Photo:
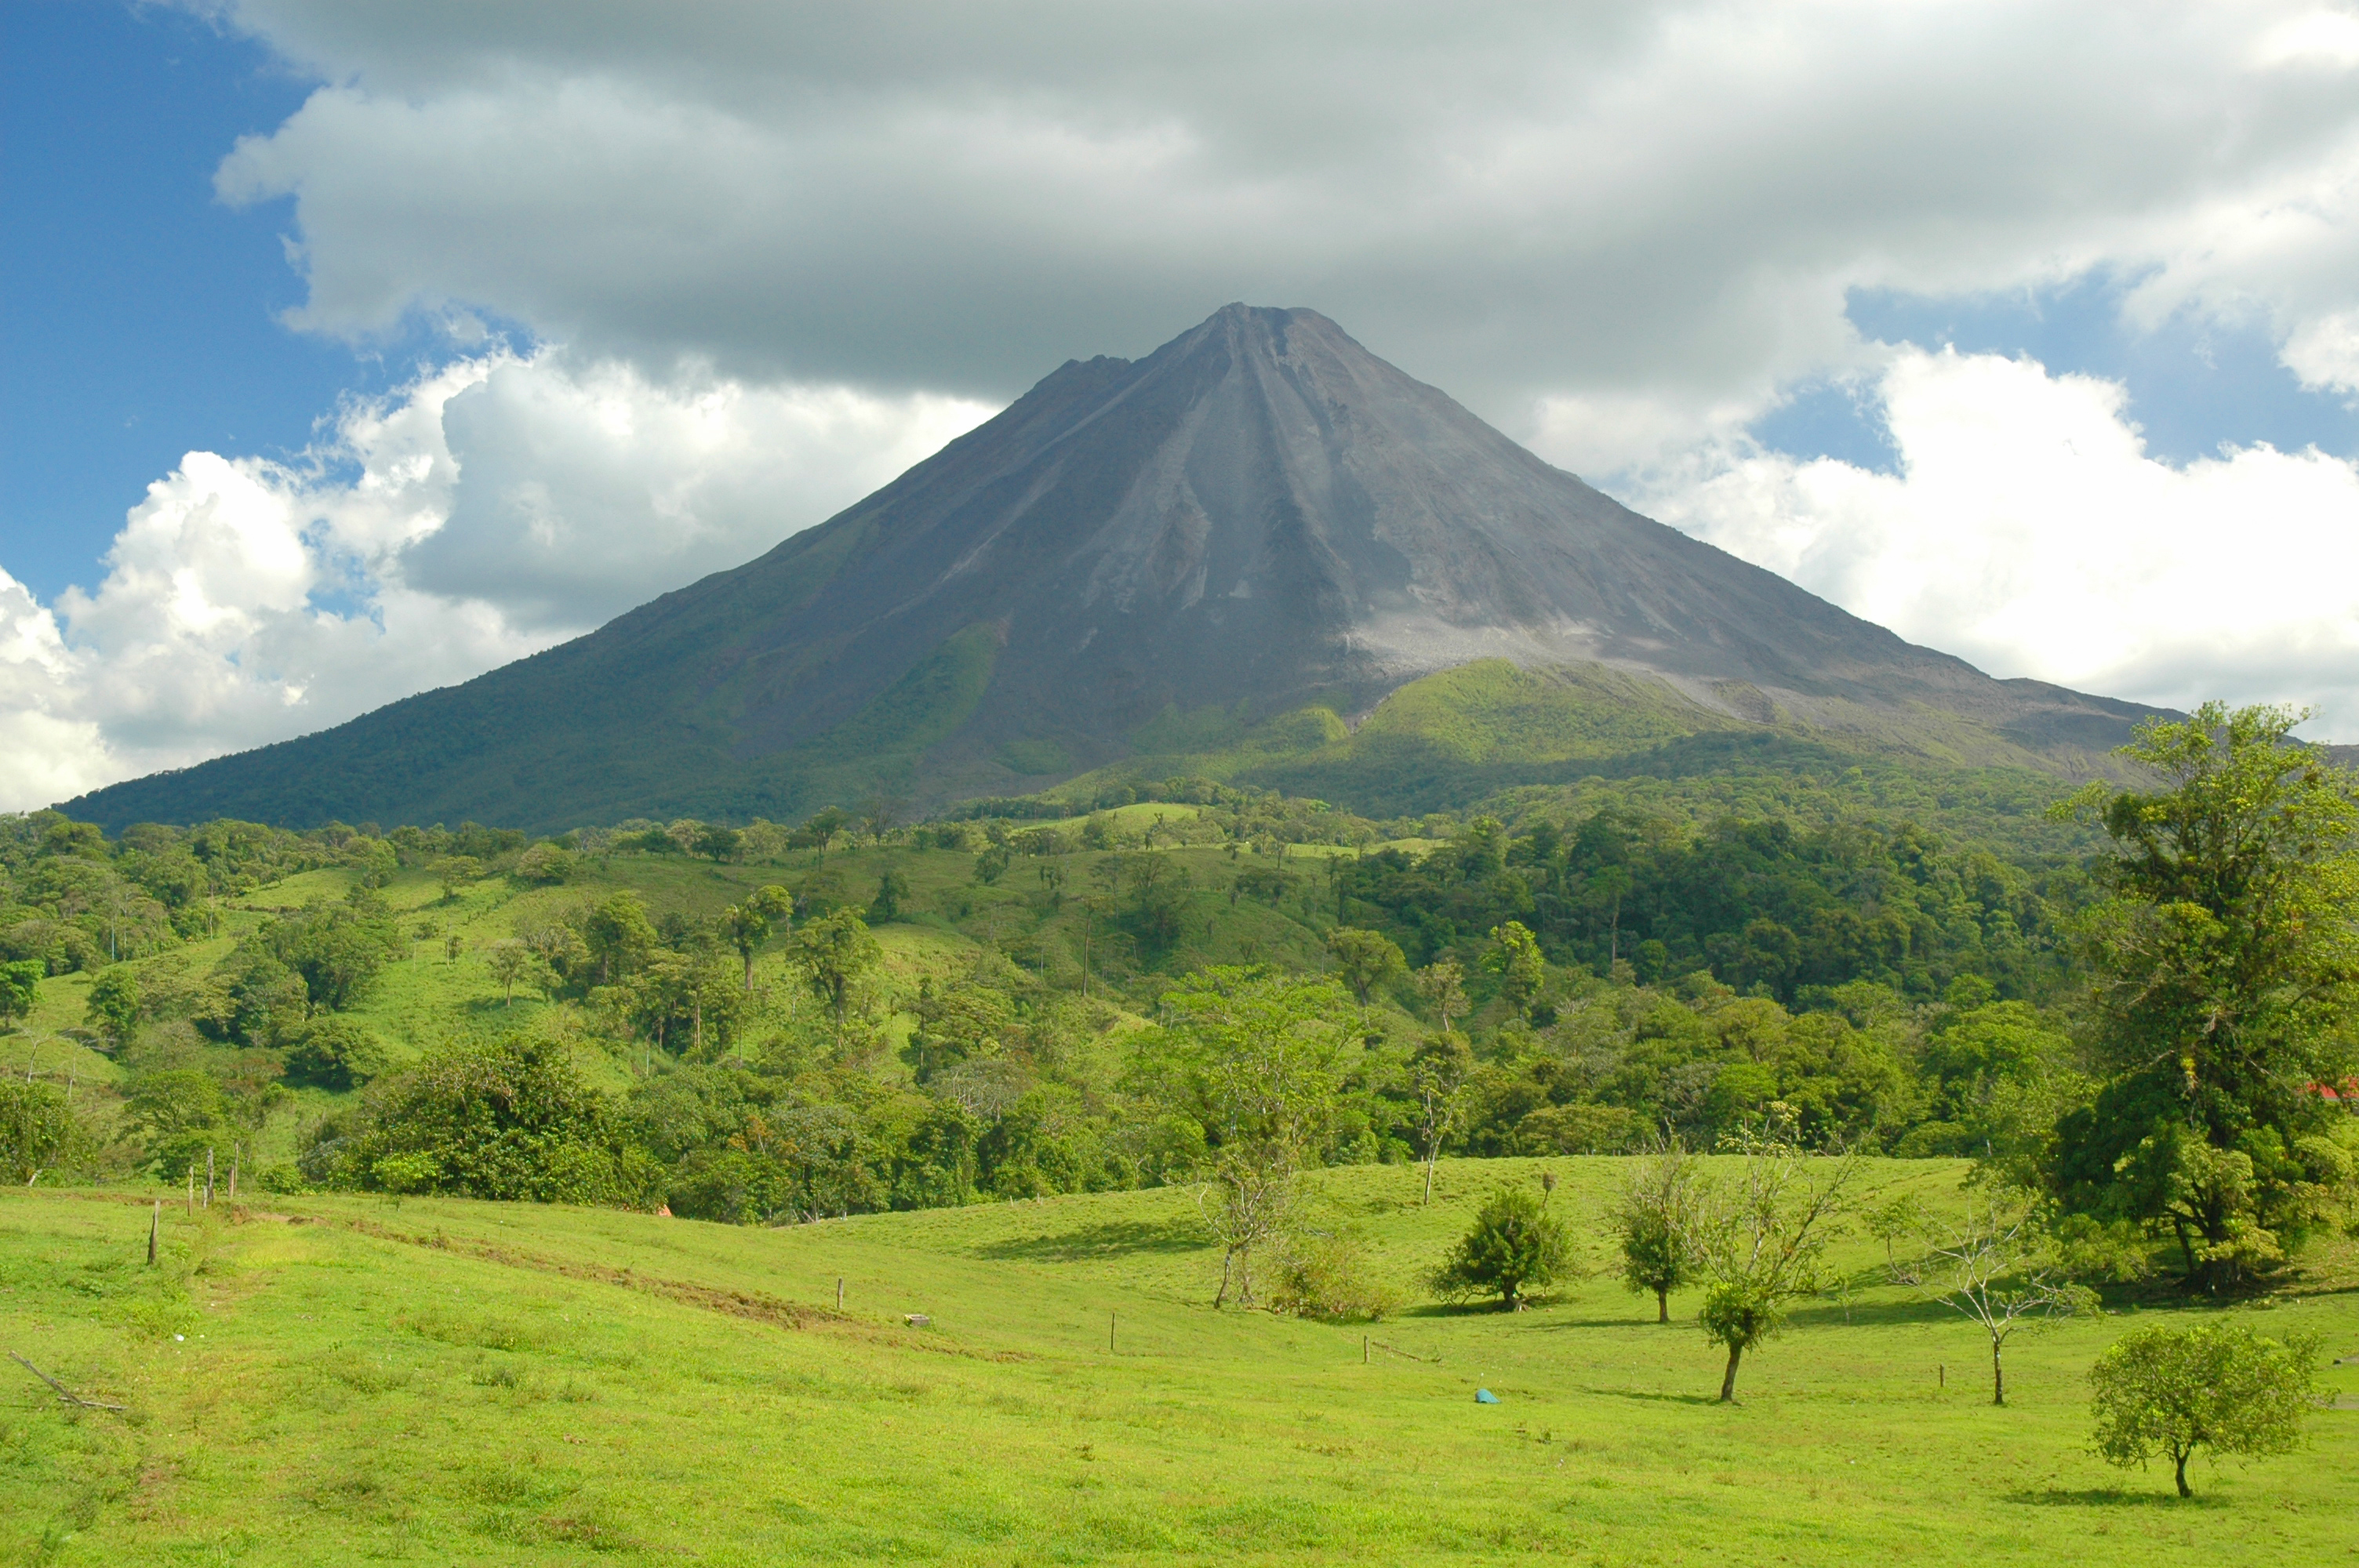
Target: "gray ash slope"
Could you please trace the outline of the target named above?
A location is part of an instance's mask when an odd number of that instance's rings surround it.
[[[1047,743],[1076,770],[1121,759],[1136,728],[1167,714],[1215,708],[1263,717],[1316,702],[1353,716],[1416,677],[1492,656],[1532,666],[1597,663],[1659,676],[1694,703],[1734,719],[1869,733],[1932,712],[2028,756],[2073,760],[2118,742],[2146,708],[2028,681],[2000,681],[1849,614],[1781,579],[1638,514],[1527,451],[1440,393],[1375,357],[1317,312],[1231,306],[1143,360],[1069,362],[1009,408],[864,501],[748,564],[659,599],[565,646],[317,735],[94,793],[69,808],[108,824],[230,815],[285,822],[484,818],[542,827],[669,811],[783,815],[854,787],[860,772],[924,801],[1045,785],[995,762],[1012,742]]]

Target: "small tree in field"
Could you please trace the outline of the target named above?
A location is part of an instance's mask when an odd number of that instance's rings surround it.
[[[1623,1279],[1631,1291],[1657,1294],[1659,1323],[1669,1324],[1668,1293],[1691,1282],[1699,1266],[1700,1230],[1704,1195],[1696,1162],[1674,1139],[1633,1166],[1608,1222],[1618,1241],[1623,1261]]]
[[[486,952],[486,963],[495,979],[503,985],[505,993],[504,1006],[512,1006],[515,989],[532,970],[538,960],[531,949],[520,939],[507,938],[494,942]]]
[[[2192,1496],[2186,1476],[2187,1460],[2201,1447],[2220,1454],[2256,1455],[2288,1453],[2301,1443],[2303,1419],[2313,1402],[2312,1383],[2317,1340],[2304,1336],[2281,1343],[2234,1324],[2210,1324],[2186,1330],[2158,1325],[2131,1331],[2105,1351],[2091,1369],[2095,1422],[2093,1447],[2105,1460],[2123,1468],[2164,1456],[2172,1462],[2179,1496]]]
[[[1564,1224],[1547,1209],[1554,1186],[1553,1173],[1542,1173],[1538,1195],[1521,1184],[1498,1189],[1481,1207],[1473,1225],[1431,1277],[1433,1285],[1444,1294],[1457,1295],[1498,1292],[1504,1311],[1520,1311],[1524,1287],[1549,1283],[1564,1271],[1571,1255]]]
[[[1346,1051],[1358,1038],[1354,1011],[1340,988],[1323,979],[1266,977],[1251,970],[1214,967],[1189,978],[1163,997],[1169,1064],[1211,1148],[1210,1169],[1198,1198],[1207,1227],[1223,1249],[1222,1281],[1213,1305],[1224,1305],[1233,1291],[1242,1306],[1254,1303],[1251,1267],[1254,1254],[1283,1237],[1293,1224],[1301,1170],[1316,1162],[1332,1122]]]
[[[722,917],[723,925],[743,962],[745,989],[750,992],[753,989],[755,956],[777,923],[790,922],[793,907],[793,897],[782,885],[764,885],[744,902],[725,908]]]
[[[1474,1065],[1471,1048],[1463,1034],[1447,1032],[1430,1038],[1417,1052],[1410,1064],[1411,1083],[1419,1098],[1419,1133],[1425,1149],[1425,1168],[1422,1203],[1430,1204],[1439,1151],[1463,1108]]]
[[[433,868],[445,903],[455,901],[461,889],[483,880],[484,869],[480,860],[469,856],[454,856],[439,860]]]
[[[2042,1266],[2043,1248],[2027,1214],[2005,1211],[1995,1202],[1948,1228],[1948,1236],[1930,1246],[1925,1264],[1935,1281],[1929,1289],[1934,1299],[1980,1325],[1990,1339],[1995,1406],[2006,1403],[2002,1356],[2006,1341],[2020,1327],[2043,1325],[2095,1307],[2094,1293],[2064,1279],[2054,1268]]]
[[[1700,1321],[1710,1341],[1729,1352],[1719,1400],[1734,1404],[1741,1357],[1782,1328],[1789,1301],[1821,1290],[1829,1278],[1821,1261],[1833,1218],[1841,1212],[1857,1163],[1849,1154],[1832,1158],[1808,1156],[1794,1141],[1790,1112],[1730,1141],[1745,1160],[1734,1181],[1714,1191],[1701,1233],[1701,1276],[1708,1289]]]

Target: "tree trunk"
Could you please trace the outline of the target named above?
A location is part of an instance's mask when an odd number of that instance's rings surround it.
[[[1734,1392],[1742,1350],[1741,1346],[1731,1345],[1719,1399],[1720,1402],[1736,1403]]]
[[[1669,1321],[1668,1314],[1668,1290],[1659,1289],[1656,1292],[1658,1301],[1658,1324],[1668,1325]]]
[[[2182,1498],[2191,1497],[2191,1490],[2186,1477],[2186,1467],[2189,1453],[2182,1453],[2175,1455],[2175,1478],[2179,1496]]]
[[[1994,1336],[1992,1353],[1994,1385],[1994,1406],[2005,1406],[2004,1377],[2001,1357],[2002,1347],[1998,1339]]]
[[[1427,1159],[1422,1205],[1430,1206],[1436,1162],[1438,1159],[1438,1136],[1430,1145]]]

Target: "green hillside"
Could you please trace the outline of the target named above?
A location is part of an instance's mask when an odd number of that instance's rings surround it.
[[[1317,1180],[1325,1214],[1360,1230],[1407,1306],[1378,1324],[1335,1325],[1206,1305],[1217,1271],[1185,1190],[1084,1196],[754,1230],[611,1212],[413,1199],[269,1198],[164,1214],[160,1266],[144,1268],[145,1193],[0,1195],[0,1329],[10,1347],[110,1411],[66,1409],[20,1368],[0,1411],[0,1554],[40,1563],[1028,1562],[1495,1562],[1547,1553],[1598,1563],[2277,1563],[2341,1560],[2350,1531],[2330,1480],[2359,1468],[2359,1412],[2321,1412],[2310,1453],[2248,1466],[2198,1466],[2193,1504],[2169,1498],[2168,1475],[2120,1474],[2088,1454],[2084,1368],[2130,1323],[2211,1319],[2216,1313],[2135,1311],[2015,1341],[2009,1406],[1991,1408],[1979,1331],[1879,1277],[1882,1251],[1855,1238],[1840,1255],[1854,1286],[1810,1308],[1756,1359],[1743,1405],[1711,1406],[1718,1358],[1689,1323],[1656,1326],[1650,1305],[1590,1277],[1516,1314],[1431,1306],[1414,1282],[1495,1184],[1528,1179],[1528,1162],[1446,1162],[1430,1209],[1406,1169],[1331,1171]],[[2340,1355],[2359,1351],[2347,1271],[2259,1316],[2269,1333],[2317,1330]],[[1591,1239],[1615,1162],[1559,1159],[1560,1202]],[[1959,1165],[1897,1162],[1872,1172],[1881,1197],[1908,1189],[1953,1205]],[[2359,1369],[2337,1368],[2329,1386],[2359,1404]]]

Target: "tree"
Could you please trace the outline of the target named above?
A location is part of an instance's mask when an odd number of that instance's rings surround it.
[[[1681,1143],[1672,1138],[1631,1167],[1608,1220],[1623,1258],[1622,1278],[1631,1291],[1657,1294],[1659,1323],[1669,1324],[1668,1295],[1690,1282],[1697,1272],[1704,1198],[1699,1167]]]
[[[1441,1033],[1450,1033],[1451,1017],[1465,1011],[1464,972],[1454,959],[1437,960],[1416,973],[1416,982],[1419,991],[1438,1014]]]
[[[2049,1323],[2095,1306],[2093,1292],[2071,1283],[2044,1260],[2045,1249],[2030,1217],[2020,1210],[2008,1212],[1993,1201],[1973,1209],[1930,1249],[1928,1261],[1943,1276],[1930,1295],[1980,1325],[1990,1339],[1995,1405],[2006,1404],[2002,1355],[2006,1342],[2018,1327]]]
[[[1538,1195],[1521,1184],[1499,1188],[1484,1202],[1468,1233],[1459,1241],[1431,1278],[1436,1288],[1447,1294],[1499,1293],[1503,1311],[1521,1311],[1524,1288],[1551,1282],[1566,1269],[1570,1255],[1569,1240],[1562,1222],[1547,1211],[1555,1183],[1551,1173],[1542,1173]]]
[[[1332,1120],[1346,1048],[1357,1036],[1355,1011],[1341,989],[1328,980],[1262,975],[1249,970],[1216,966],[1189,978],[1162,1000],[1195,1114],[1211,1151],[1209,1179],[1200,1193],[1200,1208],[1223,1252],[1222,1281],[1213,1305],[1224,1305],[1234,1283],[1240,1304],[1253,1305],[1251,1265],[1255,1251],[1284,1234],[1292,1218],[1300,1171],[1317,1159]]]
[[[18,1018],[28,1016],[38,999],[39,980],[43,978],[44,967],[37,958],[0,963],[0,1026],[10,1025]]]
[[[871,903],[867,918],[872,925],[886,924],[898,918],[901,901],[908,896],[909,887],[907,878],[897,870],[887,869],[880,874],[877,891]]]
[[[738,830],[716,824],[706,824],[698,826],[692,840],[695,853],[712,860],[717,864],[734,859],[739,854],[743,838]]]
[[[1397,945],[1379,933],[1339,925],[1328,931],[1325,940],[1327,950],[1334,957],[1337,972],[1352,990],[1360,1007],[1364,1010],[1369,1004],[1373,989],[1407,972],[1405,957]]]
[[[750,992],[753,987],[755,956],[777,922],[792,920],[793,897],[785,887],[767,883],[741,903],[727,907],[722,916],[723,928],[743,961],[745,989]]]
[[[1857,1165],[1851,1156],[1812,1159],[1794,1142],[1791,1114],[1774,1116],[1758,1129],[1742,1130],[1729,1141],[1745,1160],[1734,1181],[1713,1190],[1706,1206],[1700,1253],[1706,1296],[1700,1320],[1708,1340],[1729,1352],[1719,1400],[1734,1404],[1740,1358],[1782,1328],[1790,1300],[1817,1292],[1828,1280],[1821,1262],[1831,1221],[1841,1210]]]
[[[1519,922],[1511,920],[1489,931],[1489,944],[1483,955],[1483,968],[1499,978],[1502,998],[1518,1017],[1527,1015],[1546,979],[1546,964],[1533,933]]]
[[[205,1149],[226,1142],[231,1134],[230,1108],[218,1082],[205,1073],[190,1067],[143,1073],[133,1080],[125,1104],[126,1120],[138,1137],[151,1168],[167,1180],[177,1179],[185,1169],[201,1162]]]
[[[625,889],[591,909],[582,921],[582,938],[596,966],[598,984],[608,985],[628,977],[645,964],[661,940],[647,919],[637,893]]]
[[[517,983],[530,974],[538,960],[536,956],[525,943],[513,937],[493,942],[486,953],[486,964],[495,979],[503,985],[505,993],[504,1006],[512,1006],[514,991]]]
[[[807,820],[794,837],[804,845],[815,847],[819,850],[818,860],[822,864],[834,838],[844,831],[850,823],[850,817],[841,807],[830,806],[816,813]]]
[[[2050,1186],[2069,1208],[2167,1227],[2178,1237],[2188,1285],[2214,1292],[2238,1286],[2281,1258],[2286,1239],[2322,1217],[2327,1150],[2304,1145],[2325,1133],[2332,1113],[2308,1086],[2341,1082],[2354,1070],[2353,1036],[2341,1023],[2359,989],[2359,782],[2291,739],[2294,709],[2207,703],[2183,721],[2148,720],[2122,753],[2163,779],[2151,792],[2093,784],[2066,806],[2096,815],[2115,846],[2099,871],[2107,895],[2078,923],[2082,949],[2096,976],[2092,1043],[2110,1077],[2093,1105],[2064,1119]]]
[[[1410,1061],[1410,1079],[1419,1101],[1419,1133],[1424,1147],[1425,1170],[1422,1204],[1430,1204],[1439,1152],[1463,1108],[1474,1061],[1464,1035],[1448,1030],[1428,1038]]]
[[[133,1037],[139,1021],[142,1000],[137,977],[118,964],[103,970],[92,983],[85,1011],[86,1022],[99,1032],[112,1048],[120,1048]]]
[[[2106,1461],[2124,1468],[2162,1456],[2171,1460],[2179,1496],[2192,1496],[2186,1476],[2187,1462],[2199,1448],[2239,1456],[2288,1453],[2302,1441],[2304,1418],[2314,1402],[2312,1388],[2317,1340],[2303,1336],[2278,1342],[2234,1324],[2209,1324],[2185,1330],[2157,1325],[2130,1331],[2101,1355],[2091,1369],[2095,1449]]]
[[[74,1160],[86,1145],[83,1130],[64,1097],[54,1086],[0,1079],[0,1176],[17,1185],[31,1185],[45,1170]]]
[[[881,950],[858,911],[843,907],[805,925],[794,937],[794,957],[803,967],[813,991],[830,1008],[839,1047],[843,1042],[846,1022],[855,988],[882,957]]]
[[[484,869],[480,860],[469,856],[451,856],[435,862],[434,871],[446,903],[455,900],[461,888],[481,881],[484,875]]]
[[[870,834],[874,845],[880,847],[886,838],[899,822],[907,808],[907,801],[884,790],[866,797],[863,805],[859,825]]]

